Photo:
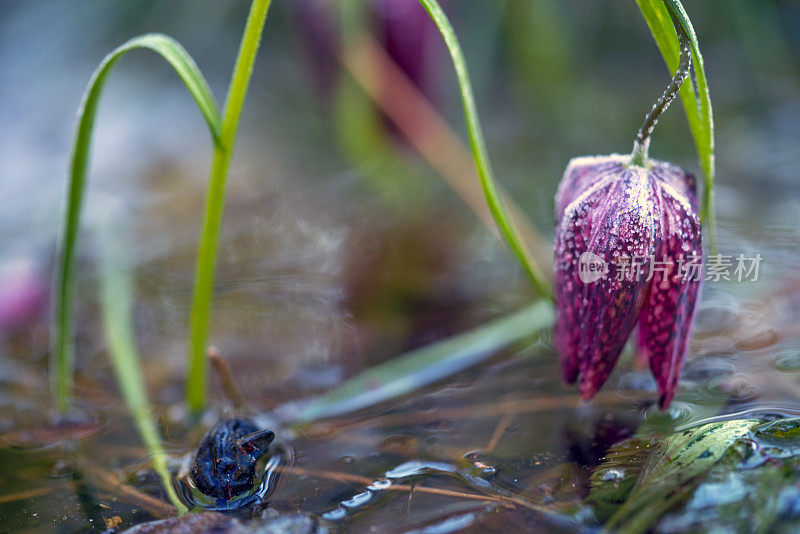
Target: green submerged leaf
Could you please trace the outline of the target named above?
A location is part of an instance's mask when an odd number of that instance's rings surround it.
[[[800,516],[800,417],[769,422],[750,420],[734,420],[708,424],[675,433],[661,440],[638,437],[619,443],[607,454],[605,462],[592,474],[590,494],[586,502],[593,507],[595,516],[608,531],[630,533],[649,532],[704,532],[781,533],[798,532]]]
[[[288,405],[284,407],[286,419],[292,420],[296,424],[302,424],[359,410],[409,393],[436,382],[486,360],[504,348],[534,336],[552,325],[553,315],[552,306],[543,300],[513,313],[456,336],[434,343],[399,356],[388,362],[369,369],[345,382],[328,393],[299,405]]]
[[[800,419],[785,419],[758,425],[749,435],[737,441],[720,462],[716,463],[703,479],[684,506],[663,518],[664,528],[694,532],[706,532],[712,530],[728,532],[765,533],[797,532],[800,527],[800,439]]]
[[[688,479],[706,470],[722,457],[734,442],[754,427],[760,421],[754,420],[733,420],[707,424],[678,432],[668,437],[657,447],[654,455],[647,464],[644,471],[637,484],[637,489],[642,491],[646,487],[673,477],[679,479]]]
[[[711,423],[674,433],[656,443],[638,439],[628,440],[614,447],[607,457],[607,461],[594,473],[591,480],[592,490],[587,502],[595,505],[598,518],[602,520],[608,518],[605,527],[609,531],[629,533],[646,532],[666,513],[687,499],[700,481],[700,477],[705,474],[720,461],[738,440],[752,431],[761,421],[755,420],[733,420]]]
[[[654,447],[649,441],[636,438],[632,438],[618,444],[608,452],[602,465],[593,472],[590,479],[591,492],[587,500],[594,508],[595,516],[602,522],[607,522],[610,518],[629,497],[644,466]]]

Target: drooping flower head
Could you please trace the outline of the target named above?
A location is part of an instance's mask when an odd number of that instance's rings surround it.
[[[656,380],[661,409],[668,407],[675,394],[689,340],[702,274],[702,236],[694,177],[688,172],[669,163],[650,160],[648,154],[651,134],[660,117],[677,95],[693,66],[689,36],[670,11],[680,43],[680,60],[676,73],[645,119],[637,134],[632,154],[577,158],[570,162],[561,181],[555,202],[555,293],[557,308],[554,339],[560,354],[563,379],[570,384],[580,379],[580,394],[585,399],[591,398],[605,383],[632,331],[636,328],[641,359],[647,360]]]
[[[668,163],[648,160],[644,166],[631,164],[631,155],[575,158],[569,163],[556,196],[555,287],[557,306],[555,341],[560,353],[563,379],[571,384],[579,378],[582,398],[591,398],[605,383],[632,331],[637,328],[639,349],[643,352],[657,381],[660,407],[667,407],[674,396],[686,350],[696,306],[700,277],[696,267],[702,264],[701,230],[694,177],[683,169]]]

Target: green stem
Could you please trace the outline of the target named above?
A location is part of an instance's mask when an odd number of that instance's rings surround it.
[[[672,18],[679,41],[680,47],[680,60],[675,74],[667,87],[646,116],[644,121],[637,134],[631,158],[631,165],[645,166],[647,161],[651,135],[661,116],[669,107],[678,94],[683,83],[689,75],[692,65],[692,58],[691,47],[688,36],[674,16]]]
[[[239,50],[227,96],[222,121],[220,141],[215,147],[210,172],[210,180],[200,241],[193,299],[190,318],[189,363],[187,382],[187,401],[190,408],[196,412],[204,408],[207,385],[208,366],[205,354],[208,327],[214,280],[217,246],[224,208],[225,184],[236,139],[240,117],[267,14],[271,0],[253,0]]]
[[[636,0],[636,1],[671,72],[677,69],[680,61],[680,47],[676,33],[676,26],[680,26],[689,40],[692,50],[693,78],[696,91],[688,85],[684,85],[680,92],[688,122],[695,144],[705,183],[701,207],[701,219],[705,235],[710,237],[711,250],[715,249],[715,223],[713,193],[715,170],[715,145],[713,111],[703,58],[695,30],[680,0]]]
[[[446,15],[436,0],[419,0],[437,26],[449,51],[454,66],[460,89],[465,119],[469,136],[471,148],[482,188],[492,215],[506,244],[525,272],[538,293],[544,297],[552,298],[552,290],[548,279],[527,250],[514,227],[495,181],[484,140],[466,64],[460,45],[453,29]]]

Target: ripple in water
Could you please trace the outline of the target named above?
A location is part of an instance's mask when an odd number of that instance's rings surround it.
[[[446,462],[412,460],[403,463],[384,473],[384,477],[377,479],[367,486],[364,491],[342,502],[334,509],[323,514],[322,518],[331,521],[341,521],[346,519],[352,514],[377,500],[383,492],[390,489],[396,484],[405,482],[409,479],[425,476],[431,476],[442,475],[455,478],[475,488],[490,494],[506,494],[500,489],[495,487],[488,481]]]

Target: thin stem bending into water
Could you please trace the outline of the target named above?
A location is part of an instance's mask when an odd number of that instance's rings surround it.
[[[665,90],[646,117],[637,134],[631,159],[631,164],[643,166],[647,160],[651,135],[661,116],[669,107],[678,94],[682,85],[688,76],[692,68],[691,44],[687,35],[681,24],[671,15],[679,39],[680,51],[680,61],[674,76]]]
[[[230,84],[223,115],[220,142],[215,146],[198,255],[194,293],[190,317],[189,362],[187,378],[187,401],[191,409],[196,412],[202,409],[205,403],[208,369],[206,350],[207,335],[214,280],[217,247],[224,205],[226,179],[235,144],[239,121],[269,6],[271,0],[253,0]]]

